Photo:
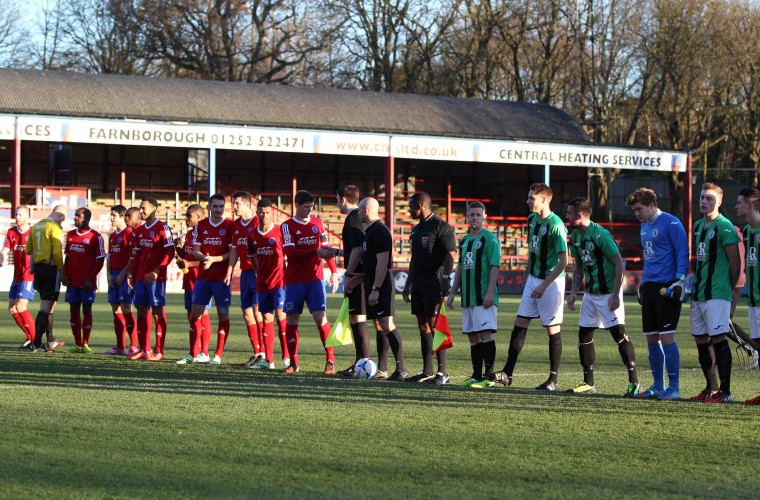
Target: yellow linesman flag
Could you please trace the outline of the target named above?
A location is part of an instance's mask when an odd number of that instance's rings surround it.
[[[349,305],[347,296],[344,300],[338,315],[325,342],[325,347],[334,347],[352,344],[353,342],[353,337],[349,315]]]
[[[444,303],[444,299],[441,299],[438,312],[435,323],[434,328],[433,348],[432,352],[434,352],[451,348],[453,345],[449,324]]]

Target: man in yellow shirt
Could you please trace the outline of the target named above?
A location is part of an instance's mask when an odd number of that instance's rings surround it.
[[[36,335],[34,341],[34,351],[39,352],[48,352],[47,348],[42,345],[42,335],[47,331],[49,316],[58,300],[61,281],[63,274],[63,247],[62,243],[64,235],[61,226],[66,217],[67,208],[62,205],[56,205],[48,217],[37,222],[32,228],[31,233],[27,241],[25,252],[31,256],[34,285],[36,289],[40,294],[40,309],[35,319]]]

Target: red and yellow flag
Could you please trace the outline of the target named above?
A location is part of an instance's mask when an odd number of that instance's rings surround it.
[[[441,299],[437,316],[435,321],[434,328],[433,348],[432,351],[434,353],[440,350],[450,349],[453,346],[450,328],[444,304],[444,299]]]

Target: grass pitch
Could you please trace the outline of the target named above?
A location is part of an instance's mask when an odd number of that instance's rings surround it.
[[[222,366],[178,366],[171,362],[151,363],[67,353],[36,355],[15,350],[23,338],[7,312],[0,323],[0,426],[7,432],[0,447],[0,498],[202,497],[337,498],[526,498],[756,497],[754,470],[760,447],[756,434],[760,409],[739,404],[719,405],[622,399],[627,379],[616,349],[607,331],[596,332],[598,395],[541,394],[531,389],[545,380],[548,367],[546,333],[533,324],[516,369],[514,387],[478,391],[447,386],[338,379],[320,375],[325,359],[312,321],[304,316],[301,329],[301,373],[289,376],[245,370],[238,365],[249,357],[250,348],[239,311],[233,311],[232,331]],[[688,328],[688,308],[684,309],[679,330],[683,395],[689,397],[703,388],[703,379]],[[566,313],[560,389],[568,389],[582,380],[577,351],[577,313]],[[187,328],[180,295],[169,297],[167,355],[172,360],[186,354]],[[413,373],[421,367],[418,337],[408,306],[398,300],[397,324],[403,335],[408,369]],[[453,382],[471,373],[467,340],[459,334],[459,309],[449,312],[455,344],[448,357]],[[628,331],[636,347],[640,379],[646,388],[651,382],[637,304],[628,300]],[[113,345],[110,308],[102,301],[96,304],[91,346],[99,353]],[[497,368],[503,366],[518,298],[503,298],[499,320]],[[736,401],[760,394],[760,372],[739,369],[735,364],[732,386]],[[58,305],[56,334],[69,342],[66,305]],[[339,369],[348,366],[354,357],[352,345],[337,350]],[[338,312],[339,298],[329,301],[331,319]],[[736,314],[746,326],[746,308]]]

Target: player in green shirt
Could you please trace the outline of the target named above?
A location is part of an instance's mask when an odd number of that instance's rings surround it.
[[[740,268],[738,244],[739,238],[731,222],[720,214],[719,210],[724,192],[718,185],[708,182],[703,185],[700,195],[700,211],[704,216],[694,224],[693,230],[695,261],[691,308],[691,329],[697,345],[699,360],[706,382],[706,388],[690,400],[717,403],[731,402],[730,381],[732,357],[727,337],[729,331],[732,294],[739,277]],[[717,366],[720,387],[715,374]]]
[[[629,381],[625,396],[636,396],[640,390],[636,368],[634,347],[625,332],[625,312],[622,300],[622,284],[624,263],[614,239],[609,231],[591,220],[592,209],[589,201],[582,197],[577,197],[569,201],[566,212],[566,219],[573,231],[570,236],[570,252],[575,261],[571,290],[567,300],[568,308],[574,312],[577,294],[585,277],[586,289],[581,306],[579,324],[579,341],[578,346],[581,364],[584,370],[584,382],[567,391],[580,394],[597,393],[594,379],[595,350],[592,337],[596,328],[602,327],[608,330],[617,344],[620,355],[627,370]]]
[[[496,345],[492,336],[497,330],[498,292],[496,288],[500,267],[500,244],[495,235],[483,227],[486,214],[485,206],[480,202],[473,202],[468,205],[467,218],[470,232],[459,241],[459,261],[454,277],[452,289],[447,300],[447,307],[453,310],[455,294],[461,287],[462,331],[467,335],[470,344],[473,372],[471,377],[455,385],[466,387],[481,388],[492,385],[491,381],[483,378],[483,364],[486,374],[492,373],[496,354]]]

